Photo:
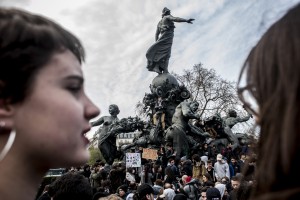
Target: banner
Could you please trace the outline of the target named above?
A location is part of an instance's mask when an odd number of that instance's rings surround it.
[[[143,148],[143,151],[142,158],[154,160],[157,160],[158,159],[157,150],[153,149],[145,148]]]
[[[141,167],[141,158],[140,153],[126,153],[126,167]]]

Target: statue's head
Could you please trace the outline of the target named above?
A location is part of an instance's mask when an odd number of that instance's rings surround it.
[[[231,117],[237,117],[237,112],[234,110],[230,109],[229,111],[228,109],[228,116]]]
[[[166,7],[164,7],[162,11],[162,16],[168,15],[172,12]]]
[[[191,109],[194,111],[196,111],[198,109],[199,105],[200,104],[196,101],[192,101],[190,104]]]
[[[213,120],[214,120],[218,122],[222,122],[222,118],[220,113],[215,113],[214,117],[213,115]]]
[[[116,115],[120,113],[119,107],[115,104],[111,104],[109,107],[109,113],[112,115]]]

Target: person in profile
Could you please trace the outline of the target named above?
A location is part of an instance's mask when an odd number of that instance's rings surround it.
[[[78,38],[58,24],[45,17],[20,9],[0,7],[0,178],[0,198],[4,200],[13,200],[17,199],[28,200],[34,199],[37,193],[37,187],[41,182],[47,171],[52,168],[79,166],[85,164],[90,156],[88,149],[89,141],[85,134],[91,129],[89,121],[97,116],[100,112],[93,102],[89,99],[85,92],[84,85],[85,81],[82,68],[85,57],[84,49]]]
[[[173,17],[170,10],[169,9],[165,7],[162,11],[162,18],[159,22],[157,26],[157,28],[155,36],[155,40],[156,42],[148,49],[146,54],[147,62],[147,68],[149,71],[153,71],[158,73],[159,74],[164,73],[168,73],[168,65],[171,54],[171,49],[173,41],[174,33],[174,29],[175,27],[174,22],[184,22],[192,24],[193,19],[185,19],[177,17]]]
[[[300,162],[295,162],[299,159],[300,147],[300,130],[299,126],[300,112],[300,108],[299,104],[300,100],[300,3],[292,8],[280,19],[269,28],[251,51],[247,58],[240,74],[238,91],[239,97],[244,104],[246,109],[255,117],[256,121],[260,128],[259,142],[257,148],[257,160],[255,174],[255,181],[253,185],[253,191],[251,199],[259,200],[300,199],[300,184],[299,180],[300,174]],[[241,85],[244,81],[247,85]]]

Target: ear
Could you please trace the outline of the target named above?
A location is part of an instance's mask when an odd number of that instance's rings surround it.
[[[14,106],[7,101],[2,99],[0,99],[0,122],[4,122],[5,123],[5,127],[9,129],[11,128],[13,123],[12,122],[12,118],[14,111]]]
[[[7,116],[11,116],[13,113],[13,107],[9,102],[9,101],[2,99],[0,99],[0,117]]]

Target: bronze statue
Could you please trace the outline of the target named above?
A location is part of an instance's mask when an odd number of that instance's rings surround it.
[[[194,146],[197,142],[191,137],[194,134],[204,137],[209,137],[210,135],[199,128],[195,126],[190,123],[189,122],[190,119],[199,119],[200,115],[195,112],[198,110],[199,103],[195,101],[188,102],[184,101],[185,102],[182,102],[176,107],[175,112],[172,119],[172,126],[171,126],[166,130],[166,134],[165,136],[166,142],[171,143],[173,144],[173,148],[174,148],[176,152],[176,156],[180,157],[189,155],[190,146]],[[187,133],[191,135],[190,136],[187,135]]]
[[[204,130],[209,132],[212,133],[212,137],[208,140],[206,142],[211,146],[216,146],[219,151],[230,143],[232,144],[232,148],[233,150],[240,146],[240,143],[238,138],[237,135],[232,132],[231,128],[238,123],[248,121],[251,116],[249,113],[248,116],[244,117],[238,117],[236,111],[235,111],[231,109],[229,110],[228,111],[227,116],[222,118],[220,114],[218,113],[204,120]]]
[[[118,117],[116,116],[118,115],[120,111],[117,105],[113,104],[112,103],[109,107],[109,112],[111,116],[103,116],[96,121],[92,122],[91,121],[91,126],[97,126],[102,125],[102,127],[98,129],[97,133],[99,134],[98,145],[98,147],[102,154],[106,162],[111,165],[113,163],[116,153],[117,155],[116,139],[116,135],[112,134],[110,134],[110,130],[113,124],[119,121]]]
[[[234,110],[230,109],[229,111],[228,109],[228,113],[227,116],[223,118],[223,120],[225,124],[225,126],[229,126],[227,127],[231,128],[238,123],[243,122],[245,122],[249,120],[252,115],[248,113],[249,114],[245,117],[241,117],[237,116],[237,112]]]
[[[168,65],[169,59],[171,55],[171,49],[173,41],[174,33],[174,22],[186,22],[192,24],[193,19],[185,19],[177,17],[173,17],[170,10],[169,9],[165,7],[162,11],[162,18],[159,22],[157,26],[157,28],[155,36],[155,44],[152,45],[148,50],[146,54],[147,62],[147,67],[149,71],[153,71],[159,73],[159,74],[164,73],[168,73]]]

